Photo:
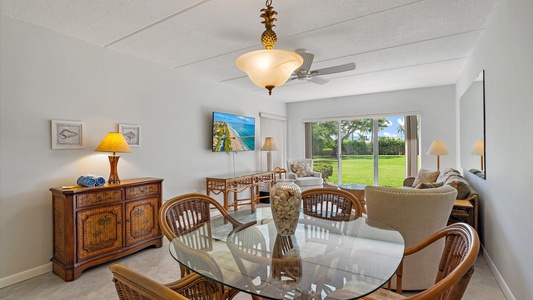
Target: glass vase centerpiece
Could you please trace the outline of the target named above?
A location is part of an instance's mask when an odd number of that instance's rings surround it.
[[[299,283],[302,275],[302,265],[298,243],[295,235],[290,236],[280,235],[278,234],[276,237],[272,254],[272,277],[283,282],[285,277],[285,283]]]
[[[290,179],[281,179],[271,188],[270,195],[270,200],[273,218],[278,234],[284,236],[289,236],[294,234],[298,223],[302,198],[299,186],[294,183],[294,180]]]

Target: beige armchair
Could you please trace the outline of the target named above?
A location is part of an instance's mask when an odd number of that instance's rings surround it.
[[[457,190],[450,186],[446,185],[438,188],[426,189],[402,189],[374,186],[367,186],[365,191],[366,195],[367,212],[368,218],[387,224],[396,229],[401,233],[404,239],[406,249],[419,243],[436,232],[446,227],[457,194]],[[405,257],[403,268],[403,290],[419,290],[426,289],[433,285],[440,256],[443,250],[444,241],[440,241],[415,254]],[[395,277],[392,281],[395,289]]]
[[[299,186],[302,191],[307,190],[313,188],[323,188],[323,180],[321,172],[313,171],[313,159],[287,159],[287,170],[286,179],[294,179],[296,184]]]

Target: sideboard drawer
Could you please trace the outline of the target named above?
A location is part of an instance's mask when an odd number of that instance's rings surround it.
[[[76,202],[77,208],[81,208],[97,204],[108,203],[117,201],[121,201],[122,197],[121,189],[116,189],[118,190],[105,191],[90,193],[80,194],[76,196]]]
[[[159,184],[148,184],[146,185],[138,186],[134,187],[130,187],[126,188],[126,200],[127,200],[148,196],[159,195],[160,193]]]

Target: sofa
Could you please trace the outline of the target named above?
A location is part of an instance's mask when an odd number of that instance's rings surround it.
[[[448,224],[459,222],[464,222],[470,224],[477,232],[478,228],[478,194],[461,174],[459,171],[449,167],[441,172],[422,169],[421,168],[417,177],[408,177],[404,179],[403,186],[405,188],[415,188],[419,189],[436,188],[444,185],[448,185],[456,189],[458,193],[449,220]]]
[[[313,188],[323,188],[323,180],[321,172],[317,172],[313,170],[313,159],[287,159],[287,168],[286,179],[294,179],[294,182],[299,186],[302,191],[307,190]]]

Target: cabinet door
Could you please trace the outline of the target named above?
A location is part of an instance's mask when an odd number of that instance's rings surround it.
[[[121,249],[123,245],[122,204],[101,207],[83,210],[77,212],[77,252],[78,262],[101,254],[103,254]]]
[[[126,237],[126,246],[142,241],[148,238],[157,236],[159,233],[158,218],[159,202],[159,198],[153,197],[154,198],[149,198],[126,203],[126,212],[125,217],[126,221],[125,225]]]

